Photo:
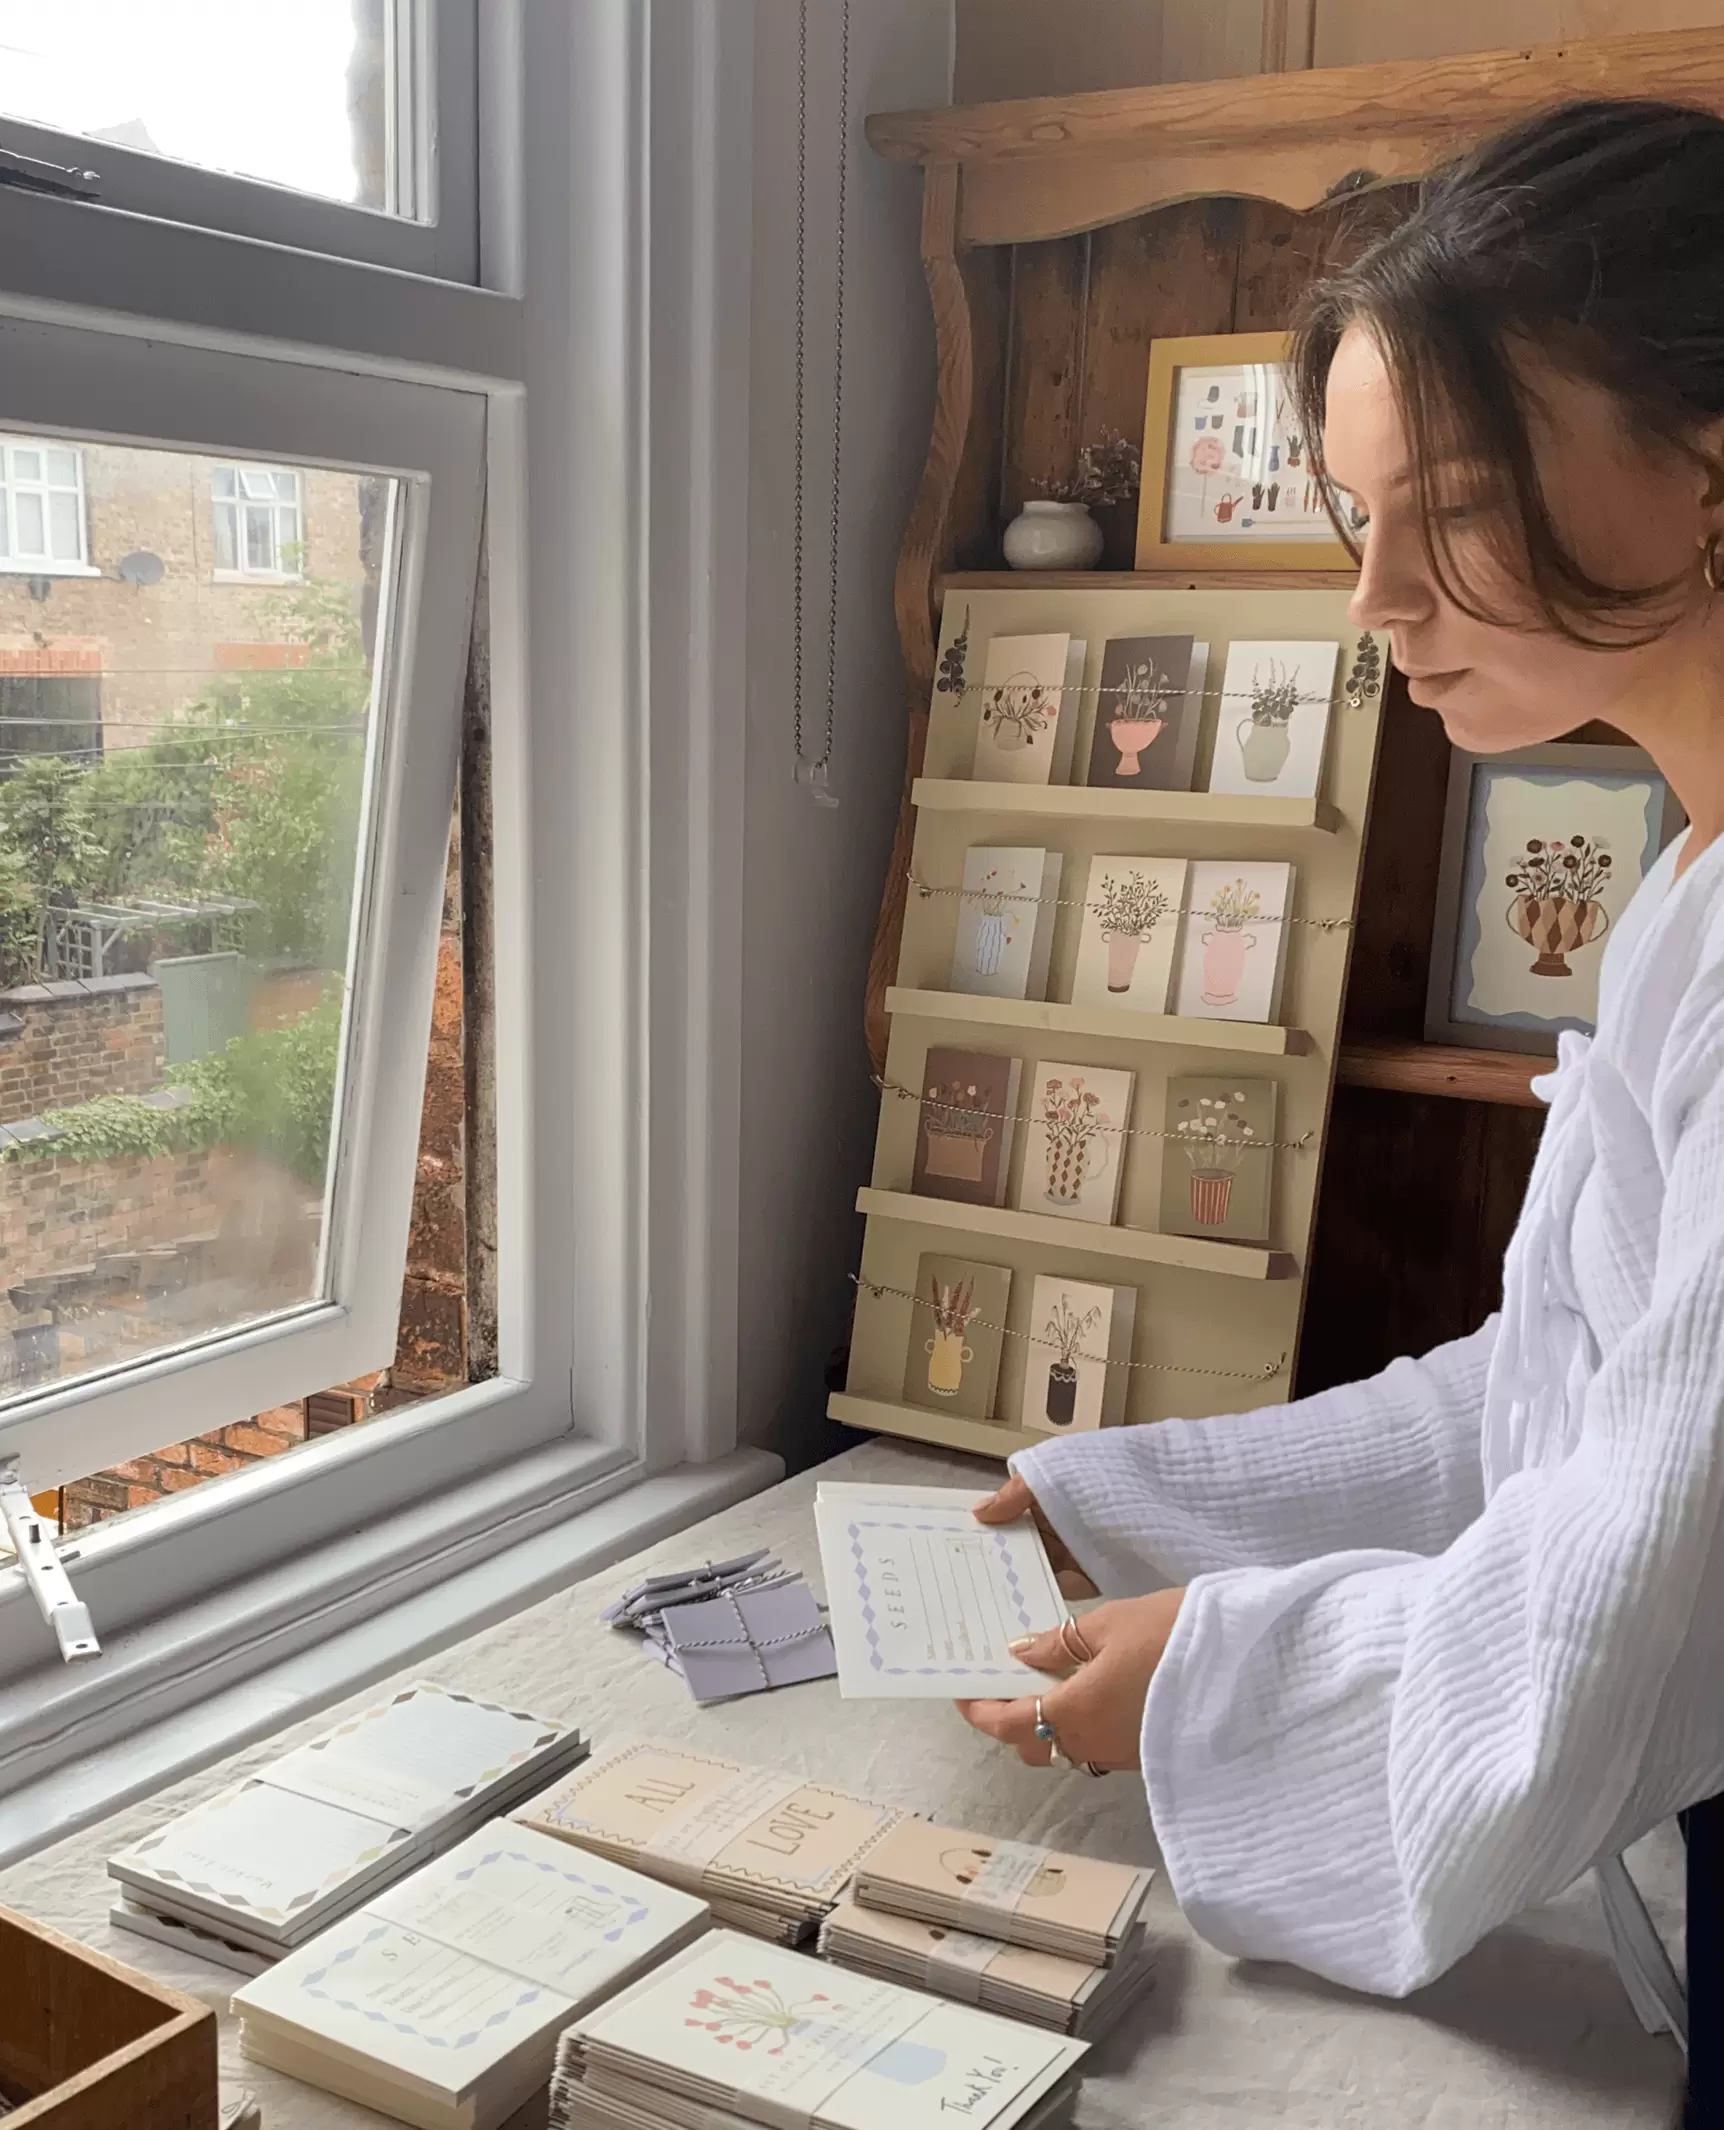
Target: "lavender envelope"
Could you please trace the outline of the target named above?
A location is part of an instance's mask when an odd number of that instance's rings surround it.
[[[672,1660],[681,1670],[697,1703],[729,1698],[834,1675],[837,1663],[833,1646],[808,1584],[797,1581],[667,1609],[661,1617]]]

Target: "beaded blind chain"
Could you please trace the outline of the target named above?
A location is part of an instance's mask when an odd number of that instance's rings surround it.
[[[1205,1376],[1220,1379],[1256,1383],[1271,1382],[1285,1372],[1288,1363],[1285,1352],[1276,1362],[1255,1370],[1242,1371],[1194,1365],[1115,1360],[1074,1351],[1068,1358],[1109,1368],[1139,1372]],[[892,1298],[909,1302],[915,1307],[933,1311],[934,1303],[912,1292],[853,1273],[849,1276],[860,1290],[875,1298]],[[1056,1348],[1060,1342],[1014,1329],[972,1313],[965,1322],[1025,1343]]]
[[[935,1107],[961,1116],[1028,1126],[1045,1121],[1040,1117],[1021,1113],[995,1112],[984,1107],[943,1096],[927,1096],[877,1074],[870,1075],[873,1085],[883,1094],[919,1105]],[[1250,1150],[1308,1152],[1316,1135],[1309,1131],[1293,1141],[1235,1138],[1222,1134],[1207,1136],[1205,1144],[1243,1147]],[[1178,1139],[1180,1134],[1163,1129],[1102,1125],[1093,1128],[1100,1134],[1111,1134],[1128,1138],[1161,1140]]]
[[[809,0],[799,0],[799,102],[796,225],[793,550],[793,701],[795,777],[819,806],[831,808],[839,803],[829,784],[834,749],[839,603],[846,265],[845,260],[850,123],[851,0],[842,0],[834,246],[835,262],[832,449],[829,572],[824,720],[819,752],[812,755],[805,728],[805,509],[806,484],[809,65]]]

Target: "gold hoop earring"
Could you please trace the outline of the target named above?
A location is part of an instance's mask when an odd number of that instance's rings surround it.
[[[1703,547],[1702,567],[1704,580],[1709,591],[1715,595],[1724,590],[1724,568],[1721,568],[1720,549],[1724,541],[1724,534],[1716,530],[1709,535]]]

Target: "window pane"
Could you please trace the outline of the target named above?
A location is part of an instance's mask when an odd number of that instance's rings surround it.
[[[116,0],[0,0],[0,108],[19,119],[343,202],[392,209],[386,177],[390,83],[384,59],[388,0]]]
[[[215,567],[220,570],[238,570],[238,557],[235,511],[233,505],[217,503],[214,513]]]
[[[47,553],[41,495],[27,491],[17,494],[15,501],[15,517],[19,557],[43,557]]]
[[[272,539],[272,515],[268,510],[249,505],[244,512],[246,545],[246,568],[268,573],[273,567]]]
[[[212,474],[212,494],[218,498],[230,498],[236,493],[236,471],[230,467],[218,467]]]
[[[83,460],[95,539],[113,523],[118,547],[89,554],[104,577],[58,582],[51,604],[32,601],[23,579],[0,577],[0,1257],[0,1403],[46,1381],[84,1376],[319,1300],[337,1078],[348,994],[347,955],[367,824],[361,819],[378,603],[388,601],[389,480],[310,469],[301,497],[320,560],[319,578],[277,589],[215,582],[203,561],[213,466],[193,455],[89,442]],[[160,560],[126,582],[111,573],[123,554]],[[231,542],[235,505],[214,505],[218,557],[224,522]],[[270,531],[276,505],[249,507]]]
[[[74,494],[56,490],[49,496],[50,530],[50,553],[56,561],[78,562],[81,558],[78,497]]]
[[[36,481],[41,479],[41,453],[31,449],[16,449],[13,454],[13,471],[15,479]]]
[[[46,452],[46,474],[49,482],[60,487],[75,488],[77,484],[77,458],[75,452],[51,449]]]

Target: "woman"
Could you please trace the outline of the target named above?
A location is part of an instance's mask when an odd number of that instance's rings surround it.
[[[1437,175],[1412,218],[1309,298],[1296,352],[1299,396],[1331,482],[1368,520],[1353,620],[1390,633],[1396,662],[1457,747],[1487,753],[1547,741],[1601,718],[1650,751],[1692,822],[1648,878],[1605,950],[1596,1038],[1563,1037],[1540,1154],[1505,1268],[1503,1312],[1473,1336],[1360,1383],[1272,1411],[1054,1440],[1019,1455],[985,1522],[1036,1512],[1060,1565],[1112,1601],[1023,1653],[1050,1676],[1038,1739],[1035,1700],[966,1704],[969,1721],[1039,1764],[1052,1750],[1102,1769],[1141,1768],[1171,1882],[1192,1925],[1225,1952],[1292,1961],[1364,1990],[1399,1996],[1435,1978],[1489,1930],[1724,1784],[1724,710],[1724,121],[1673,105],[1598,102],[1561,109],[1518,127]]]

